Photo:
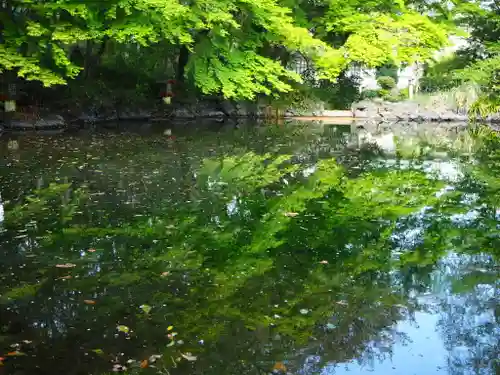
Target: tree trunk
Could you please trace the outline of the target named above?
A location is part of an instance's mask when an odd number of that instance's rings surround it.
[[[177,73],[176,80],[179,82],[184,82],[184,80],[185,68],[188,62],[190,54],[190,52],[186,46],[181,46],[179,54],[177,69]]]

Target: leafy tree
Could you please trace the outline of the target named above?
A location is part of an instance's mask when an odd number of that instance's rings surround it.
[[[448,30],[440,21],[414,9],[411,2],[390,3],[380,0],[369,2],[350,0],[317,2],[261,0],[257,1],[235,0],[204,0],[193,4],[174,0],[110,0],[106,2],[83,3],[72,0],[33,2],[17,0],[5,0],[2,5],[0,44],[0,70],[15,70],[20,77],[43,82],[47,86],[63,83],[78,76],[82,68],[85,75],[91,74],[93,66],[98,65],[109,51],[129,46],[129,53],[135,50],[150,56],[153,62],[155,48],[170,48],[175,56],[172,60],[179,79],[186,77],[204,94],[220,94],[229,99],[253,99],[260,94],[271,95],[290,92],[294,82],[301,82],[301,77],[285,68],[291,53],[300,53],[312,62],[319,78],[333,81],[353,63],[375,66],[383,65],[390,60],[398,64],[425,60],[446,43]],[[149,65],[148,69],[154,70],[158,67]]]

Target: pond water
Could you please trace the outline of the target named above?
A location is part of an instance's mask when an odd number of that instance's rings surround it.
[[[2,137],[0,141],[0,374],[105,374],[109,373],[207,375],[244,374],[370,374],[381,375],[472,374],[491,375],[499,373],[500,153],[500,137],[483,129],[448,133],[435,136],[412,134],[378,136],[361,133],[350,127],[303,123],[238,127],[233,126],[176,128],[169,137],[161,131],[88,132],[76,135]]]

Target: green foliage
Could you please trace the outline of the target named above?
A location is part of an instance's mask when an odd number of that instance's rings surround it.
[[[401,90],[400,88],[398,95],[398,99],[402,101],[409,99],[409,88],[402,88]]]
[[[457,76],[457,70],[463,69],[470,62],[470,58],[464,54],[453,54],[440,59],[440,60],[428,62],[425,66],[424,70],[424,74],[419,83],[421,92],[429,92],[446,91],[454,88],[460,85],[464,80]]]
[[[361,97],[364,99],[373,99],[379,97],[379,90],[375,90],[371,89],[372,90],[365,90],[361,93]]]
[[[318,79],[330,82],[343,81],[342,73],[353,63],[373,67],[386,65],[393,60],[396,65],[426,60],[434,51],[447,43],[448,25],[413,10],[412,2],[400,2],[392,4],[379,0],[368,3],[358,0],[346,0],[323,3],[291,1],[260,0],[256,1],[209,0],[193,3],[170,0],[111,0],[104,5],[100,3],[76,2],[72,0],[51,1],[42,3],[29,1],[7,1],[1,17],[3,26],[0,36],[0,71],[13,70],[22,78],[40,81],[47,86],[65,83],[69,79],[84,76],[95,73],[97,67],[108,64],[125,74],[132,72],[136,84],[141,81],[170,78],[180,73],[204,94],[218,94],[230,99],[254,99],[259,95],[278,95],[290,92],[301,79],[298,75],[285,68],[287,56],[297,52],[312,62]],[[332,107],[345,108],[348,104],[337,91]],[[178,58],[183,47],[188,49],[187,66]],[[78,49],[83,55],[83,59],[73,56]]]
[[[472,117],[479,116],[483,117],[498,111],[498,96],[500,92],[500,51],[499,36],[500,14],[498,10],[498,5],[494,2],[481,4],[474,2],[463,1],[459,4],[460,22],[468,27],[470,32],[469,39],[470,45],[448,62],[455,70],[450,73],[443,72],[444,79],[437,79],[437,83],[449,86],[457,82],[477,87],[480,95],[476,95],[477,101],[468,109]],[[437,71],[436,77],[441,73]]]
[[[397,85],[397,83],[399,78],[398,74],[399,68],[394,64],[384,64],[376,69],[376,77],[377,79],[383,77],[392,77],[394,80]]]
[[[348,77],[343,73],[334,84],[325,80],[321,80],[314,85],[307,82],[297,85],[293,85],[293,90],[285,95],[281,95],[278,99],[272,99],[271,104],[275,107],[285,109],[291,108],[297,113],[309,113],[312,111],[321,110],[325,108],[330,109],[350,109],[352,104],[360,99],[359,86],[359,79],[356,77]]]
[[[388,90],[389,91],[395,88],[397,83],[396,82],[394,78],[389,76],[382,76],[378,78],[377,77],[377,82],[380,87],[384,90]]]
[[[292,90],[292,86],[286,80],[300,82],[301,78],[298,74],[287,70],[277,62],[259,55],[252,50],[240,51],[231,49],[230,45],[215,45],[207,39],[195,52],[197,57],[188,67],[189,70],[202,93],[207,94],[216,94],[221,92],[224,97],[230,99],[255,99],[258,94],[268,95],[288,92]]]
[[[382,88],[382,89],[377,90],[377,93],[378,97],[385,99],[391,96],[391,91],[387,89]]]

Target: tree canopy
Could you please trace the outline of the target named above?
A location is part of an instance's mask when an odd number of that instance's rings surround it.
[[[289,67],[290,55],[299,54],[312,63],[319,78],[334,81],[351,63],[374,67],[389,63],[402,64],[426,60],[438,49],[446,45],[451,23],[437,16],[436,5],[424,2],[373,0],[368,2],[357,0],[222,0],[179,1],[175,0],[132,0],[80,1],[3,0],[1,4],[0,27],[0,70],[14,70],[18,76],[31,80],[37,80],[48,86],[64,83],[78,76],[83,69],[88,69],[93,56],[102,57],[103,52],[128,46],[144,55],[160,50],[173,55],[171,60],[183,78],[189,79],[203,94],[222,94],[225,98],[252,99],[259,94],[285,93],[291,90],[293,82],[300,82],[301,77]],[[70,52],[77,46],[85,51],[85,62],[77,61]],[[162,63],[166,59],[156,54],[155,59]]]

